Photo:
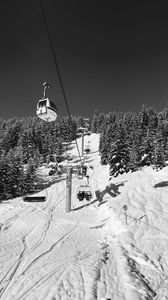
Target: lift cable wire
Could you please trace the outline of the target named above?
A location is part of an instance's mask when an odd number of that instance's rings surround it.
[[[168,235],[168,232],[161,230],[158,228],[148,223],[143,222],[141,219],[142,218],[146,216],[146,215],[142,217],[138,218],[136,218],[130,215],[126,214],[126,216],[136,221],[137,222],[138,221],[143,224],[148,226],[149,227],[150,227],[159,232],[164,234]],[[125,215],[124,212],[123,214]]]
[[[65,103],[67,110],[69,118],[69,120],[70,120],[74,135],[75,135],[75,132],[73,123],[69,107],[68,102],[65,91],[61,75],[59,67],[58,61],[52,39],[49,29],[49,28],[43,5],[42,0],[40,0],[40,6],[42,15],[45,25],[49,42],[52,54],[56,69],[58,77],[62,92]],[[78,143],[76,138],[75,137],[75,141],[78,153],[81,163],[82,166],[83,164],[82,159],[81,157],[79,148]]]
[[[151,205],[149,205],[134,199],[131,199],[131,201],[136,202],[146,207],[150,207],[153,209],[146,209],[146,210],[154,212],[152,211],[155,210],[156,210],[161,212],[165,214],[168,214],[168,211],[162,210],[155,207]]]

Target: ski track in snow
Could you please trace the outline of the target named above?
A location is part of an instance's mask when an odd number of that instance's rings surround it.
[[[156,173],[148,167],[131,174],[121,175],[109,181],[108,166],[100,166],[100,159],[98,151],[99,141],[99,134],[93,134],[85,137],[86,144],[90,139],[91,153],[86,156],[86,162],[90,179],[90,183],[95,194],[89,204],[86,200],[79,202],[76,196],[77,187],[84,181],[78,179],[73,174],[72,197],[72,209],[71,213],[65,213],[66,183],[64,178],[38,194],[41,195],[46,193],[47,201],[43,203],[24,203],[21,198],[11,200],[1,205],[0,214],[1,218],[0,229],[0,300],[20,300],[24,299],[35,300],[125,300],[150,299],[161,300],[168,299],[168,228],[167,173],[166,168]],[[75,146],[70,152],[75,157],[77,153]],[[128,209],[124,215],[123,205],[127,205]],[[79,147],[81,147],[81,139],[79,139]]]

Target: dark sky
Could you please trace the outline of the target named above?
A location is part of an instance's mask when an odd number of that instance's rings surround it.
[[[154,107],[159,111],[166,107],[168,102],[168,5],[161,2],[144,1],[94,0],[43,0],[50,30],[57,55],[64,85],[72,115],[91,116],[95,109],[106,113],[110,111],[139,111],[143,104]],[[0,31],[1,35],[0,60],[0,82],[1,94],[0,99],[1,107],[0,118],[20,117],[34,115],[37,101],[42,95],[42,83],[47,80],[52,86],[48,94],[58,107],[60,114],[66,115],[66,110],[48,40],[44,23],[42,17],[38,0],[9,0],[0,2]]]

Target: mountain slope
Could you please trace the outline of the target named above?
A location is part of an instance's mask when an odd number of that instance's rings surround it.
[[[0,252],[0,273],[1,299],[5,300],[9,299],[58,300],[66,299],[87,300],[96,299],[101,300],[106,299],[125,300],[138,299],[167,299],[168,292],[167,281],[168,268],[167,264],[168,234],[168,214],[167,191],[168,187],[167,174],[167,167],[157,173],[148,167],[131,174],[121,175],[109,181],[109,166],[101,166],[98,150],[99,142],[99,134],[93,134],[84,138],[86,144],[90,141],[91,154],[86,155],[86,160],[90,182],[94,197],[89,204],[86,200],[79,202],[76,196],[78,187],[84,182],[73,175],[72,194],[72,209],[70,213],[65,212],[66,187],[65,176],[63,176],[55,183],[39,194],[46,194],[48,200],[43,203],[26,203],[20,198],[11,200],[1,205],[0,214],[1,219]],[[73,162],[66,162],[66,165],[70,164],[75,166],[78,160],[76,146],[72,143],[72,148],[69,152],[73,158]],[[81,149],[81,139],[78,139],[79,147]],[[127,204],[127,210],[122,209]]]

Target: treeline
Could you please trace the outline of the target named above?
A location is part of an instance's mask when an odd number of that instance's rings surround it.
[[[136,171],[141,167],[150,165],[157,170],[162,169],[168,161],[168,110],[167,108],[158,113],[152,108],[143,106],[139,113],[131,113],[133,112],[123,113],[111,112],[107,114],[100,113],[96,111],[93,116],[92,125],[92,132],[100,133],[100,144],[99,149],[101,156],[101,164],[109,164],[110,168],[110,176],[117,176],[120,174]]]
[[[64,142],[72,141],[76,136],[77,127],[83,125],[83,117],[72,117],[73,127],[68,117],[59,117],[55,122],[47,123],[35,117],[30,117],[28,118],[15,118],[7,120],[0,120],[0,200],[12,198],[22,195],[34,190],[36,187],[36,170],[38,166],[46,162],[49,162],[53,155],[62,155],[64,151]]]
[[[64,143],[74,140],[76,137],[78,127],[84,126],[84,119],[81,117],[72,117],[73,127],[68,117],[59,117],[55,122],[47,123],[35,117],[23,118],[15,118],[7,120],[0,120],[0,199],[7,199],[17,197],[36,189],[37,178],[36,177],[36,169],[42,164],[50,161],[51,158],[56,155],[62,155],[65,150]],[[127,112],[128,113],[112,112],[106,114],[95,111],[92,119],[91,128],[92,132],[100,133],[100,142],[99,149],[101,156],[101,164],[109,164],[110,168],[110,176],[117,176],[121,174],[135,171],[144,166],[151,166],[157,170],[163,168],[168,163],[168,108],[158,113],[153,108],[143,106],[139,113]]]

